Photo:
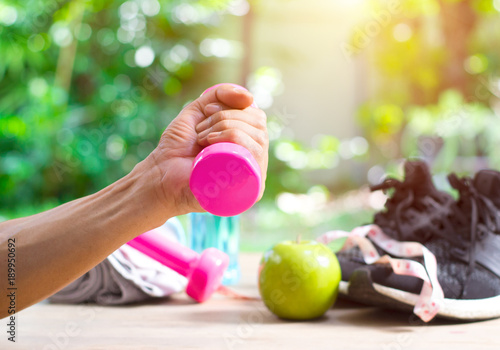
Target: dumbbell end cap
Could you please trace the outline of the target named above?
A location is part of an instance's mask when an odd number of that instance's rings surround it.
[[[224,273],[228,267],[229,261],[229,257],[226,253],[214,248],[208,248],[201,253],[200,257],[189,278],[189,282],[186,291],[189,296],[198,302],[203,302],[209,299],[212,294],[220,287]]]

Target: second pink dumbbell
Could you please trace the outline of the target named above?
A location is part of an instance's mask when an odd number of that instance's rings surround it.
[[[208,299],[221,285],[222,278],[224,273],[227,268],[229,261],[228,255],[214,248],[209,248],[199,254],[175,241],[169,241],[153,230],[142,234],[127,243],[130,246],[186,277],[188,281],[186,292],[190,297],[199,302],[203,302]]]

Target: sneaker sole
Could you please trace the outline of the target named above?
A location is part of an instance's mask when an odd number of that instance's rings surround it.
[[[408,312],[413,312],[414,307],[418,301],[419,295],[385,286],[372,282],[371,276],[369,270],[359,269],[351,277],[348,289],[348,296],[349,298],[363,303]],[[469,300],[467,299],[444,299],[437,316],[443,318],[464,321],[470,321],[491,319],[500,317],[500,296],[490,298]]]
[[[500,317],[500,296],[481,299],[444,299],[437,316],[452,319],[468,321],[492,319]],[[391,288],[374,283],[373,286],[376,292],[386,297],[407,305],[413,308],[417,302],[419,295]]]
[[[352,274],[348,285],[348,292],[346,298],[353,301],[367,305],[407,312],[412,312],[413,307],[407,304],[403,303],[377,292],[374,288],[369,270],[359,269]]]

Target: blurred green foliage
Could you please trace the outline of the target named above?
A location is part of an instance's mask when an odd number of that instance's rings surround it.
[[[198,46],[227,12],[228,0],[168,1],[146,0],[142,1],[92,0],[65,1],[61,0],[19,1],[1,0],[0,5],[0,205],[3,211],[25,206],[65,201],[94,192],[127,173],[154,148],[161,133],[186,102],[197,97],[206,87],[218,82],[214,70],[214,59],[201,54]]]
[[[12,216],[23,215],[96,191],[127,173],[153,149],[163,129],[185,104],[210,85],[219,82],[216,67],[223,56],[237,58],[242,44],[211,36],[212,31],[231,10],[231,0],[75,0],[30,0],[24,1],[0,0],[0,208]],[[330,135],[317,135],[310,146],[305,146],[286,133],[290,115],[269,112],[270,158],[265,201],[258,210],[262,222],[297,225],[291,218],[296,216],[303,225],[311,213],[303,208],[323,207],[331,194],[324,186],[311,186],[306,172],[337,167],[345,159],[374,165],[405,157],[425,157],[434,162],[435,171],[456,170],[458,161],[464,160],[463,170],[471,170],[479,164],[500,167],[499,79],[500,59],[500,2],[496,0],[366,0],[366,21],[354,27],[348,53],[361,55],[369,66],[370,98],[360,107],[357,119],[365,134],[349,139],[340,139]],[[248,87],[255,93],[272,96],[280,94],[283,88],[279,71],[271,67],[260,67],[248,78]],[[264,98],[263,109],[272,105],[272,100]],[[276,202],[281,212],[272,211]]]
[[[359,109],[358,120],[370,142],[373,163],[386,163],[398,158],[423,157],[434,163],[434,170],[446,172],[456,170],[470,172],[485,166],[500,167],[500,144],[498,99],[500,95],[500,56],[497,51],[500,40],[500,2],[493,0],[429,0],[423,1],[403,0],[399,2],[380,0],[370,0],[367,8],[368,20],[353,31],[348,53],[359,54],[369,63],[374,84],[369,99]]]

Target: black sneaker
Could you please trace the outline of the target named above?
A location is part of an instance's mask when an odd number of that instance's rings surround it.
[[[388,236],[399,241],[415,241],[424,243],[436,234],[443,235],[444,230],[449,233],[453,233],[453,226],[449,223],[447,218],[453,215],[454,200],[449,194],[437,190],[433,184],[431,175],[427,165],[421,161],[407,161],[404,165],[405,178],[403,182],[389,178],[379,185],[371,187],[372,191],[379,190],[394,190],[393,194],[386,202],[384,210],[376,214],[373,222],[380,227]],[[366,265],[362,254],[358,247],[337,253],[342,273],[342,279],[339,289],[340,296],[352,300],[370,305],[374,304],[381,305],[380,297],[368,289],[364,291],[359,287],[353,292],[349,286],[352,281],[351,277],[355,271]],[[377,252],[381,255],[388,254],[378,247]]]
[[[467,321],[480,320],[500,317],[500,234],[500,173],[492,170],[484,170],[477,173],[473,180],[467,177],[460,179],[453,174],[449,176],[450,183],[460,194],[459,200],[452,207],[455,214],[435,223],[441,230],[434,231],[432,236],[424,241],[425,247],[435,255],[437,262],[437,278],[445,296],[436,316]],[[418,301],[423,282],[419,278],[397,275],[389,265],[370,265],[359,268],[350,277],[349,294],[356,298],[368,295],[373,304],[401,310],[411,310]],[[446,229],[449,225],[453,226],[453,230]]]

